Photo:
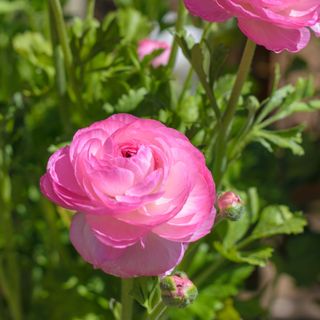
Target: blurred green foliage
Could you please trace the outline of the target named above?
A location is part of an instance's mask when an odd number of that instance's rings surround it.
[[[0,258],[0,319],[87,319],[120,319],[120,280],[96,270],[82,261],[68,242],[68,229],[72,213],[54,206],[41,196],[38,185],[50,153],[69,141],[77,129],[117,112],[129,112],[139,116],[157,119],[184,132],[198,148],[205,152],[209,167],[213,167],[217,120],[213,106],[214,99],[220,112],[224,111],[235,77],[226,73],[227,67],[223,65],[228,39],[232,24],[222,27],[202,25],[208,31],[199,44],[182,32],[177,35],[178,43],[192,66],[201,83],[193,89],[189,80],[176,81],[170,67],[153,68],[149,63],[159,52],[152,54],[140,62],[137,53],[138,41],[150,34],[157,20],[162,29],[173,27],[162,19],[168,11],[168,2],[117,0],[118,10],[107,15],[103,20],[72,18],[68,20],[68,36],[72,58],[71,68],[66,63],[64,53],[45,1],[0,1]],[[266,313],[259,305],[259,295],[248,301],[241,301],[236,298],[258,266],[265,266],[273,251],[273,243],[265,239],[270,237],[302,233],[306,223],[301,212],[292,212],[288,206],[270,204],[290,201],[283,193],[291,179],[305,179],[304,174],[313,175],[319,163],[319,157],[305,170],[305,162],[282,156],[282,162],[288,161],[295,170],[279,183],[274,173],[276,162],[261,146],[278,157],[279,148],[285,148],[297,155],[303,155],[302,126],[276,131],[272,123],[300,111],[312,111],[320,108],[319,100],[314,99],[314,85],[312,79],[299,79],[296,84],[279,88],[277,73],[274,87],[269,98],[261,102],[253,94],[253,83],[248,80],[242,93],[227,150],[229,168],[224,177],[222,187],[238,190],[246,204],[246,214],[239,222],[221,221],[207,238],[191,246],[180,267],[198,284],[199,296],[193,305],[184,310],[168,310],[169,319],[229,319],[263,319]],[[319,240],[318,235],[309,233],[290,239],[284,244],[286,257],[277,252],[275,260],[279,270],[292,274],[300,285],[311,285],[319,276],[317,268],[319,257],[315,254]],[[138,279],[134,286],[136,320],[144,315],[144,307],[151,312],[159,298],[156,279]],[[314,153],[307,143],[307,156]],[[313,266],[304,273],[306,263]]]

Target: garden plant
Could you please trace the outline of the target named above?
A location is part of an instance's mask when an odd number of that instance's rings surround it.
[[[275,163],[278,152],[292,153],[296,157],[303,156],[303,123],[281,129],[276,124],[300,112],[316,113],[320,108],[320,100],[312,77],[300,77],[292,84],[283,84],[279,65],[272,69],[272,84],[262,99],[251,68],[258,48],[278,54],[286,52],[293,56],[308,46],[311,37],[320,36],[320,5],[318,0],[178,0],[175,8],[170,1],[114,0],[114,10],[99,15],[96,0],[87,0],[85,16],[79,18],[64,10],[67,1],[54,0],[0,1],[0,320],[38,319],[177,320],[210,320],[269,319],[269,312],[261,301],[265,289],[256,287],[253,294],[239,298],[255,282],[255,275],[273,258],[278,268],[285,267],[278,245],[279,241],[294,241],[306,230],[307,221],[302,212],[288,203],[267,163],[262,160],[256,168],[254,159],[266,151]],[[236,46],[242,53],[235,56],[236,66],[230,68],[230,54]],[[301,269],[310,268],[309,275],[318,274],[316,264],[302,265]],[[263,179],[252,179],[255,170],[259,171]]]

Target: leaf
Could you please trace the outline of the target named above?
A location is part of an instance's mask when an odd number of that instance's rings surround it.
[[[307,223],[301,212],[291,212],[288,207],[281,205],[268,206],[262,211],[260,219],[257,225],[250,236],[250,240],[270,237],[275,235],[284,234],[297,234],[302,233]]]
[[[235,243],[244,237],[244,236],[247,232],[250,226],[250,216],[245,212],[241,219],[237,221],[232,221],[228,220],[227,223],[228,228],[227,229],[227,233],[224,237],[223,240],[223,244],[225,248],[229,248],[233,247]]]
[[[138,11],[132,8],[125,8],[118,11],[118,18],[120,30],[121,34],[123,38],[123,41],[127,42],[136,41],[143,38],[147,36],[150,31],[150,25],[149,20]]]
[[[0,4],[0,14],[8,14],[12,13],[16,11],[26,11],[28,8],[27,2],[23,1],[12,1],[14,2],[6,1],[1,1]]]
[[[40,33],[33,32],[29,32],[29,31],[22,34],[19,34],[13,38],[13,45],[15,50],[18,54],[26,59],[33,65],[38,68],[45,70],[48,74],[48,75],[53,76],[54,72],[53,64],[52,59],[52,50],[50,44]]]
[[[126,94],[121,97],[118,101],[117,105],[115,106],[115,110],[118,112],[128,112],[132,111],[137,108],[139,104],[143,101],[145,97],[148,92],[145,88],[141,88],[137,90],[131,90]]]
[[[154,307],[159,301],[160,297],[159,278],[157,277],[141,277],[134,280],[134,287],[132,293],[133,297],[137,300],[137,302],[143,306],[147,309],[148,313],[152,313],[151,312]]]
[[[255,140],[263,144],[268,150],[268,151],[272,151],[271,143],[279,147],[283,148],[287,148],[291,150],[295,155],[303,155],[304,151],[300,144],[302,142],[302,138],[301,133],[304,127],[301,126],[290,128],[290,129],[274,131],[263,130],[263,129],[253,131],[253,136]]]
[[[259,216],[259,212],[260,206],[258,193],[256,188],[254,187],[251,188],[250,187],[247,193],[247,204],[248,214],[250,214],[251,218],[251,223],[255,223],[257,220]]]
[[[218,312],[217,315],[217,320],[241,320],[241,316],[240,315],[234,307],[233,300],[231,299],[227,299],[224,304],[224,305],[223,309]]]
[[[270,122],[272,118],[272,122],[278,121],[287,117],[291,115],[292,114],[299,112],[313,112],[320,109],[320,100],[311,100],[306,102],[298,101],[291,104],[287,107],[280,110],[273,116],[272,117],[269,122]]]
[[[273,251],[273,249],[269,247],[263,248],[259,248],[255,250],[243,252],[238,251],[236,247],[235,246],[231,248],[227,249],[223,246],[223,244],[219,242],[215,242],[214,245],[217,251],[223,256],[227,259],[236,263],[247,263],[251,265],[263,267],[265,266],[268,260],[272,255]]]
[[[291,85],[287,85],[274,92],[274,93],[267,102],[257,119],[257,123],[263,120],[266,116],[283,103],[288,96],[294,92],[294,87]]]

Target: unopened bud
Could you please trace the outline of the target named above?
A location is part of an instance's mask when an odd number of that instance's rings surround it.
[[[193,282],[189,280],[186,274],[182,272],[176,272],[174,275],[163,277],[160,283],[162,298],[165,305],[170,306],[176,307],[183,308],[192,303],[196,298],[198,294],[198,291],[196,287]]]
[[[239,220],[242,216],[244,212],[244,206],[242,201],[239,196],[232,192],[225,192],[219,196],[218,201],[219,215],[224,216],[233,221],[235,221]]]

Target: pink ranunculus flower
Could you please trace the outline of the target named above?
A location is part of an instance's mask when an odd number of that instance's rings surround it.
[[[76,249],[85,260],[109,274],[122,277],[147,276],[164,274],[173,268],[181,261],[187,244],[197,240],[210,232],[215,218],[215,210],[213,206],[215,199],[215,188],[213,179],[205,164],[205,160],[201,152],[194,147],[184,135],[154,120],[141,119],[127,114],[117,114],[78,131],[74,136],[71,144],[55,152],[49,159],[46,174],[41,177],[41,190],[44,195],[58,205],[77,212],[73,218],[70,234],[71,240]]]
[[[302,49],[308,44],[310,37],[310,29],[313,29],[318,36],[320,36],[320,0],[302,0],[298,1],[292,0],[184,0],[186,6],[191,13],[208,21],[217,22],[225,21],[233,16],[237,18],[239,27],[246,36],[258,44],[263,46],[272,51],[279,52],[286,50],[292,52],[296,52]]]
[[[171,47],[167,42],[163,41],[148,39],[144,39],[139,42],[138,47],[138,55],[141,61],[145,56],[152,54],[155,50],[163,49],[163,53],[162,51],[159,55],[152,60],[152,66],[156,68],[160,66],[164,66],[167,65],[169,60],[171,51]]]

